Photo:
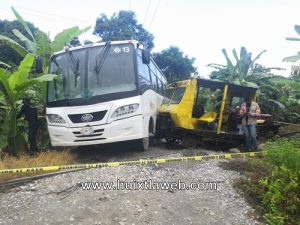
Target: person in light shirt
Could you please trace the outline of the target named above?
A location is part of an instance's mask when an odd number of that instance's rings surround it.
[[[256,102],[252,101],[250,97],[245,97],[245,102],[241,104],[240,110],[240,114],[242,117],[242,125],[245,137],[245,143],[246,151],[249,151],[253,144],[253,146],[255,151],[258,151],[259,148],[258,143],[256,136],[256,132],[257,118],[261,115],[261,111],[259,106]]]

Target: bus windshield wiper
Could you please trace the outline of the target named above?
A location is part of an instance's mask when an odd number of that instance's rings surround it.
[[[74,74],[75,74],[75,87],[77,87],[77,78],[80,76],[79,71],[79,59],[75,59],[75,58],[72,52],[71,51],[67,51],[68,55],[69,62],[71,62],[71,69]]]
[[[99,75],[105,60],[108,54],[111,44],[110,42],[106,42],[106,43],[103,48],[101,52],[96,58],[96,62],[95,69],[98,87],[100,85],[99,82]]]

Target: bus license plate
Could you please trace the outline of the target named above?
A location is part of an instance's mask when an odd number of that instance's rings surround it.
[[[92,127],[86,126],[88,127],[85,127],[81,128],[80,133],[84,135],[89,135],[94,133],[94,131]]]

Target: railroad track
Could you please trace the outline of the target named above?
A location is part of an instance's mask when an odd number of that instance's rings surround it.
[[[71,169],[54,172],[48,173],[43,174],[34,176],[18,178],[16,179],[5,181],[0,182],[0,192],[3,192],[9,189],[30,183],[37,180],[49,177],[51,177],[59,175],[64,174],[81,171],[90,169],[88,168],[81,168],[79,169]],[[174,153],[174,152],[169,153],[171,154],[164,154],[151,156],[136,158],[129,158],[125,160],[148,159],[167,156]],[[110,160],[105,159],[100,162],[112,162],[115,160]]]
[[[278,135],[281,137],[290,137],[294,136],[298,134],[300,134],[300,129],[299,131],[289,132],[289,133]]]
[[[60,171],[49,173],[33,176],[28,177],[24,177],[6,181],[0,182],[0,192],[2,192],[8,189],[22,185],[32,182],[39,179],[50,177],[62,174],[65,174],[73,172],[81,171],[87,169],[69,169],[71,170]]]

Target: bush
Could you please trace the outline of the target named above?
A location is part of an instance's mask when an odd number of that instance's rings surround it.
[[[266,161],[275,166],[272,172],[269,176],[260,179],[259,184],[265,190],[262,196],[262,201],[261,203],[264,208],[265,213],[264,217],[267,223],[276,225],[287,224],[300,224],[300,137],[298,136],[292,139],[282,138],[266,143],[265,148],[267,151],[265,157]]]
[[[259,184],[263,187],[265,191],[262,196],[262,201],[261,203],[264,209],[265,213],[264,217],[267,223],[276,225],[291,224],[297,224],[297,221],[300,222],[300,183],[299,176],[294,170],[288,169],[284,165],[279,167],[275,166],[272,174],[264,178],[260,179]]]
[[[279,166],[284,165],[289,169],[296,171],[297,172],[299,176],[300,170],[300,138],[299,136],[292,139],[282,138],[267,143],[264,147],[265,150],[269,150],[266,153],[266,160],[272,164],[276,166]]]

